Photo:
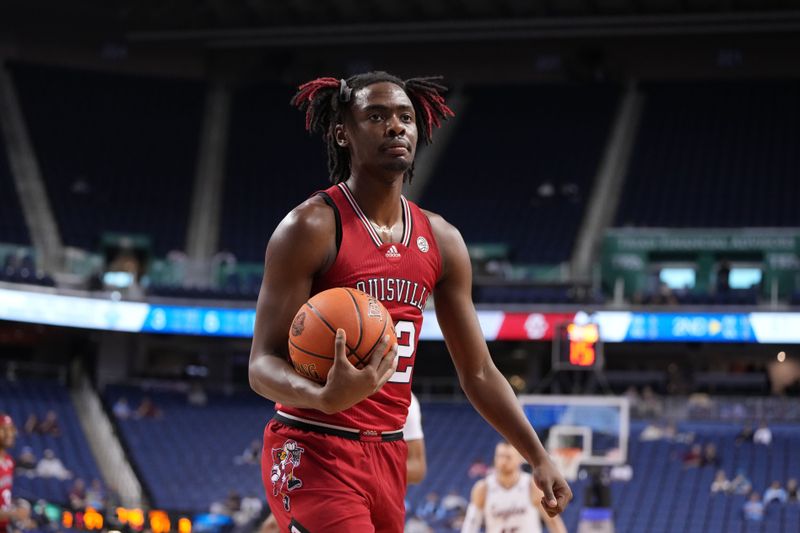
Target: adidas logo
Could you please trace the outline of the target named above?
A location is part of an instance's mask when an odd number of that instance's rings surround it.
[[[386,258],[400,258],[401,256],[397,249],[395,245],[392,245],[387,251],[385,255]]]

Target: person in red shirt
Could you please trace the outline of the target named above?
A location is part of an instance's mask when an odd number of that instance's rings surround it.
[[[429,143],[434,129],[452,113],[443,100],[444,88],[435,77],[404,80],[384,72],[370,72],[345,79],[321,78],[302,85],[292,102],[306,113],[306,129],[323,136],[327,149],[332,185],[293,209],[273,232],[266,249],[264,276],[259,296],[249,369],[250,386],[259,394],[276,402],[276,413],[265,429],[261,472],[270,506],[282,531],[314,531],[402,532],[403,528],[407,446],[402,439],[402,429],[410,401],[411,381],[425,305],[432,292],[435,296],[437,317],[463,389],[474,406],[533,466],[533,478],[543,493],[543,507],[552,517],[560,513],[572,498],[571,490],[549,458],[508,383],[492,362],[471,298],[472,274],[468,250],[458,230],[438,215],[423,210],[402,196],[403,183],[411,179],[418,138]],[[358,370],[345,357],[357,339],[348,339],[340,328],[331,349],[335,360],[324,386],[297,374],[287,359],[288,334],[295,312],[313,295],[332,287],[349,287],[362,290],[385,305],[396,327],[397,344],[389,346],[388,335],[371,353],[370,363]]]
[[[10,521],[22,521],[29,517],[29,509],[14,505],[12,498],[12,492],[15,463],[8,450],[14,446],[17,432],[12,418],[6,414],[0,413],[0,533],[6,533]]]

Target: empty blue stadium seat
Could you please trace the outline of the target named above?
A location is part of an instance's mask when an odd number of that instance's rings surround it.
[[[65,244],[95,250],[102,232],[147,234],[152,240],[155,252],[160,255],[184,247],[200,135],[205,87],[199,82],[142,77],[12,63],[11,69],[53,210]]]
[[[316,191],[329,187],[325,146],[317,136],[312,136],[304,130],[304,115],[288,104],[296,89],[290,85],[262,84],[239,89],[234,95],[226,169],[226,177],[220,239],[220,248],[234,253],[239,260],[262,262],[269,237],[286,214]]]
[[[581,86],[565,85],[520,85],[501,87],[475,87],[464,91],[468,101],[447,148],[439,161],[420,203],[424,207],[438,213],[459,228],[468,243],[507,243],[511,245],[512,259],[518,262],[547,264],[558,263],[569,259],[606,141],[619,95],[618,88],[601,85]]]
[[[779,81],[730,81],[649,83],[643,86],[646,102],[616,221],[617,226],[681,227],[797,227],[797,206],[800,201],[800,161],[796,156],[796,148],[800,143],[800,82],[793,80]]]

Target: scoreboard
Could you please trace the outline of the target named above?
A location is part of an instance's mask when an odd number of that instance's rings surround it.
[[[603,368],[603,352],[599,324],[583,320],[575,320],[557,325],[553,345],[552,366],[554,370],[599,370]]]

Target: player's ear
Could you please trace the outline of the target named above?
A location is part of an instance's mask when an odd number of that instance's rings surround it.
[[[336,124],[334,131],[334,137],[336,142],[340,147],[345,148],[349,145],[349,141],[343,124]]]

